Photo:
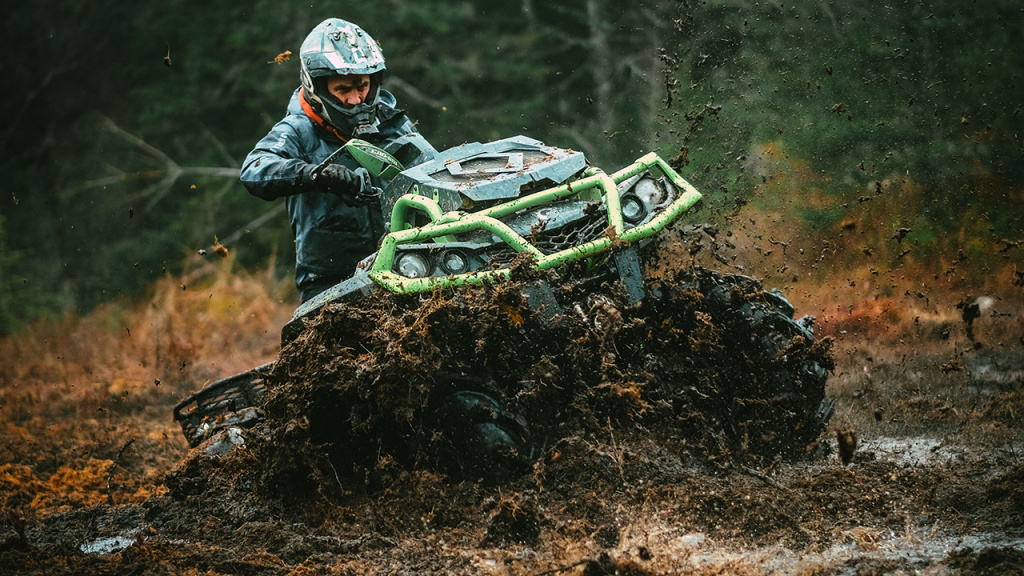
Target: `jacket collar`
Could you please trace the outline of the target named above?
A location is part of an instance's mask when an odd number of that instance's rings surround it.
[[[298,99],[302,109],[306,116],[310,118],[317,127],[325,133],[339,140],[343,143],[348,141],[349,137],[343,134],[333,126],[326,122],[311,106],[305,96],[305,91],[303,87],[299,89]]]

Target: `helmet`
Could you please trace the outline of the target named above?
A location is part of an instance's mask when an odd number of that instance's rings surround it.
[[[380,103],[380,80],[385,69],[385,60],[378,45],[371,36],[355,24],[336,18],[331,18],[322,22],[313,29],[303,42],[300,51],[301,68],[300,75],[304,98],[309,106],[328,126],[348,135],[365,137],[376,133],[377,113]],[[364,102],[351,108],[344,107],[327,89],[327,79],[336,75],[348,75],[365,74],[370,76],[370,89]]]

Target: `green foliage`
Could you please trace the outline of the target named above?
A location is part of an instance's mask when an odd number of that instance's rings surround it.
[[[692,129],[689,170],[704,174],[702,188],[726,191],[708,200],[712,205],[729,206],[739,195],[760,206],[778,208],[781,200],[759,197],[773,175],[762,155],[765,143],[785,151],[787,163],[808,163],[800,177],[833,198],[831,204],[799,207],[801,218],[813,227],[828,226],[842,219],[842,207],[864,201],[865,191],[896,180],[909,180],[925,187],[930,192],[915,200],[921,227],[952,234],[962,225],[964,216],[985,194],[1006,206],[1024,181],[1024,151],[1019,136],[1024,129],[1019,93],[1024,79],[1024,54],[1015,48],[1024,33],[1024,13],[1019,3],[1009,0],[970,4],[951,0],[927,3],[892,0],[878,3],[795,3],[711,1],[683,9],[676,28],[687,40],[674,46],[668,60],[674,65],[675,101],[663,116],[670,129],[659,136],[664,147],[678,146],[681,135]],[[1024,226],[1019,200],[1014,209],[987,213],[994,234],[1015,236]],[[707,102],[722,108],[714,118],[695,125],[691,113]],[[924,246],[943,234],[933,233],[916,239]]]

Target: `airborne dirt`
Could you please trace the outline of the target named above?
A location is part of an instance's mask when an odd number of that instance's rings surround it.
[[[99,440],[59,441],[40,459],[45,442],[16,420],[6,427],[1,482],[5,515],[0,521],[0,571],[6,574],[744,574],[1021,573],[1024,562],[1024,451],[1019,422],[1024,406],[1020,343],[976,345],[952,354],[948,347],[963,326],[941,325],[871,343],[853,340],[838,326],[825,326],[837,339],[794,340],[768,359],[758,338],[740,338],[695,286],[721,277],[696,270],[651,283],[651,295],[638,306],[626,306],[616,288],[607,286],[555,316],[527,307],[522,287],[529,279],[422,299],[379,296],[358,306],[333,305],[312,321],[303,335],[284,349],[267,379],[263,423],[187,450],[182,442],[145,443],[119,437],[105,455],[78,466],[58,466]],[[453,390],[468,387],[491,395],[527,419],[530,439],[515,468],[479,467],[457,442],[458,429],[445,425],[442,399]],[[792,362],[811,360],[834,371],[826,391],[836,400],[836,412],[826,429],[809,425],[824,393],[809,384],[780,387],[776,375],[792,372]],[[756,282],[733,287],[730,298],[758,302],[767,297]],[[154,395],[148,408],[169,415],[174,398]],[[69,422],[96,415],[63,414]],[[166,420],[163,434],[178,434]]]

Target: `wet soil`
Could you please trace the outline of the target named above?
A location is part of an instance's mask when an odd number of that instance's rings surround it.
[[[836,339],[789,340],[774,348],[714,309],[695,284],[700,279],[685,273],[653,287],[653,296],[632,308],[609,286],[553,315],[528,307],[521,283],[416,298],[376,297],[357,306],[330,306],[284,349],[267,379],[261,424],[187,448],[183,442],[145,443],[146,454],[127,438],[106,438],[108,448],[82,460],[83,442],[68,441],[41,458],[42,440],[7,422],[0,476],[4,514],[0,521],[0,572],[7,574],[775,574],[1024,574],[1024,441],[1021,430],[1024,343],[978,346],[953,353],[920,340],[872,343],[835,332]],[[528,433],[506,465],[481,459],[459,441],[464,430],[445,410],[444,398],[463,388],[490,395],[528,423]],[[809,361],[833,370],[826,391],[795,369]],[[836,401],[836,413],[826,427],[812,418],[826,392]],[[742,302],[765,298],[756,283],[733,291]],[[79,415],[67,414],[67,426],[80,431]],[[166,398],[147,409],[171,411]]]

